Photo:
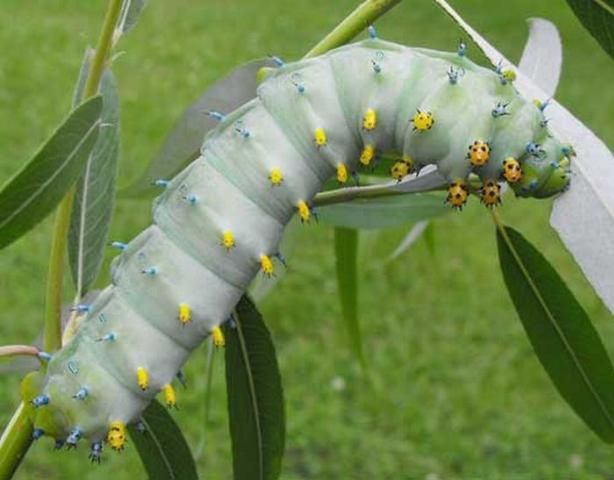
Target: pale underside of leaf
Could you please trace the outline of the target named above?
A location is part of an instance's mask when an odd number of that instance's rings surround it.
[[[240,66],[231,71],[228,75],[211,86],[187,109],[166,137],[162,146],[156,154],[141,177],[131,185],[121,192],[127,196],[137,196],[153,191],[152,183],[156,180],[170,178],[200,155],[200,150],[205,134],[217,125],[217,121],[209,116],[206,112],[213,111],[228,114],[256,96],[257,81],[256,75],[260,68],[273,65],[269,59],[259,59]]]
[[[418,222],[414,225],[412,227],[396,248],[389,256],[386,260],[388,262],[392,261],[396,259],[405,252],[411,248],[422,235],[428,226],[431,221],[423,220]]]
[[[114,33],[114,43],[116,43],[122,35],[128,33],[135,25],[142,11],[145,7],[147,3],[147,0],[124,0],[118,21]]]
[[[571,162],[572,180],[570,189],[558,197],[554,203],[550,222],[559,235],[566,247],[570,251],[597,293],[614,314],[614,219],[614,159],[610,150],[592,131],[555,100],[551,100],[547,110],[547,115],[550,120],[549,125],[553,133],[559,140],[571,143],[577,155]],[[511,63],[470,26],[443,0],[435,0],[473,40],[494,64],[501,60],[506,63]],[[544,101],[549,97],[521,71],[518,71],[515,86],[526,98]]]
[[[79,297],[87,291],[95,280],[102,264],[107,237],[112,215],[119,147],[120,126],[119,103],[115,80],[111,71],[105,70],[101,83],[101,92],[103,96],[102,126],[98,140],[92,151],[77,187],[71,220],[68,249],[73,279]]]
[[[529,36],[521,57],[518,68],[538,86],[542,89],[544,93],[550,97],[555,95],[560,76],[562,61],[562,46],[560,36],[558,30],[554,24],[547,20],[539,18],[531,18],[527,20],[529,27]]]

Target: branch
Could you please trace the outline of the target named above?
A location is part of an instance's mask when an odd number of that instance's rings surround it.
[[[389,10],[398,4],[402,0],[366,0],[360,5],[323,39],[308,52],[304,58],[308,58],[320,55],[332,49],[345,44],[351,40],[369,25]]]
[[[74,186],[61,202],[55,220],[53,229],[47,283],[43,349],[51,353],[61,347],[61,314],[62,296],[67,238],[70,221],[70,217],[75,194]],[[121,10],[122,0],[109,0],[109,4],[84,90],[84,98],[89,98],[97,93],[105,64],[111,50],[113,33]]]

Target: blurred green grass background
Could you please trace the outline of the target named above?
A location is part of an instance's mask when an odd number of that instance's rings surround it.
[[[431,256],[423,241],[391,265],[381,264],[408,228],[362,235],[360,311],[373,382],[365,383],[340,327],[330,227],[315,224],[289,230],[289,272],[261,306],[276,342],[285,387],[288,436],[282,479],[476,479],[614,479],[614,457],[558,397],[534,355],[518,321],[498,271],[493,226],[484,208],[474,201],[463,212],[435,222],[435,256]],[[126,53],[114,63],[122,100],[123,150],[120,183],[126,186],[145,166],[180,113],[208,85],[239,63],[269,54],[296,60],[356,5],[356,0],[264,1],[177,0],[170,2],[152,0],[134,31],[119,46]],[[0,180],[7,179],[50,133],[69,108],[72,90],[85,45],[94,44],[105,8],[105,1],[61,0],[2,0],[0,12]],[[565,60],[557,98],[611,145],[614,140],[614,65],[581,26],[563,0],[498,2],[475,0],[470,2],[452,1],[453,5],[502,52],[517,61],[525,42],[527,17],[540,16],[553,20],[562,32]],[[47,221],[0,254],[0,344],[29,343],[40,333],[51,222]],[[179,391],[180,410],[173,415],[185,430],[203,478],[230,479],[231,475],[222,356],[215,363],[210,426],[204,427],[205,354],[202,348],[194,354],[186,370],[190,388]],[[501,210],[505,219],[520,230],[552,260],[590,314],[612,353],[614,349],[614,323],[548,225],[549,203],[509,198]],[[33,446],[15,478],[57,479],[146,478],[132,445],[120,455],[107,452],[101,466],[90,466],[85,443],[75,452],[52,452],[52,442],[46,438]],[[428,1],[406,0],[376,24],[381,37],[410,45],[453,50],[462,34]],[[149,201],[118,200],[111,238],[128,240],[150,222]],[[19,401],[19,372],[0,376],[0,425],[5,425]],[[106,266],[99,284],[109,280]],[[476,59],[475,46],[468,53]]]

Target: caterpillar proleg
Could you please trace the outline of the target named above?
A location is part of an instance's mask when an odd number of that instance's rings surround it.
[[[257,97],[231,113],[219,116],[220,124],[205,137],[200,157],[167,184],[153,206],[153,224],[127,244],[115,243],[120,252],[112,267],[112,283],[82,313],[81,322],[73,337],[51,359],[39,393],[31,402],[38,408],[34,424],[38,436],[47,435],[72,446],[84,438],[92,443],[92,459],[99,461],[103,441],[116,451],[124,448],[126,425],[137,422],[145,406],[161,391],[168,406],[178,403],[172,382],[192,350],[211,334],[217,346],[225,344],[220,325],[226,320],[256,274],[273,275],[280,264],[278,247],[284,228],[295,213],[306,223],[314,216],[312,200],[331,176],[342,184],[362,169],[369,168],[382,153],[397,152],[401,160],[392,167],[391,176],[397,180],[432,163],[449,182],[447,202],[460,210],[473,192],[490,208],[500,202],[501,182],[507,182],[520,197],[548,197],[563,191],[569,184],[568,166],[573,149],[550,136],[541,105],[522,98],[513,87],[511,72],[481,68],[462,54],[411,48],[372,38],[331,51],[320,57],[292,63],[282,63],[259,85]],[[473,191],[467,177],[473,173],[481,179],[482,189]]]

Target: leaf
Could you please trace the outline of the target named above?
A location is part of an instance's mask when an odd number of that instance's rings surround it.
[[[79,295],[83,295],[96,279],[101,267],[112,215],[116,182],[120,137],[120,123],[119,100],[116,83],[111,70],[106,70],[102,76],[100,91],[103,97],[102,124],[100,134],[78,183],[72,212],[68,243],[69,260],[74,284]]]
[[[614,444],[614,368],[602,342],[586,313],[554,269],[537,249],[512,228],[502,226],[497,232],[497,242],[501,267],[506,285],[524,328],[540,361],[560,394],[589,427],[605,442]]]
[[[147,0],[124,0],[117,25],[114,34],[114,44],[124,34],[128,33],[135,25],[142,11],[145,7],[147,3]]]
[[[232,445],[234,480],[273,480],[279,478],[285,440],[285,423],[283,397],[280,374],[274,348],[269,331],[251,300],[244,296],[237,306],[235,316],[236,328],[224,327],[227,340],[225,352],[228,407]]]
[[[215,346],[213,345],[213,341],[209,341],[207,347],[206,370],[206,379],[205,402],[205,428],[209,427],[210,413],[210,409],[212,390],[212,384],[214,368],[215,350]]]
[[[217,121],[207,115],[206,111],[216,111],[226,114],[255,97],[257,85],[256,74],[260,68],[272,65],[269,59],[259,59],[240,66],[233,70],[225,77],[208,88],[184,113],[167,136],[162,146],[139,179],[120,193],[131,197],[154,193],[156,188],[151,185],[155,180],[171,178],[184,167],[199,156],[205,133],[217,125]]]
[[[139,432],[133,424],[128,427],[131,439],[136,447],[150,480],[187,480],[198,479],[196,466],[188,445],[180,429],[167,410],[155,398],[143,413],[141,420],[145,427],[145,432]]]
[[[614,181],[614,158],[608,147],[587,127],[556,101],[550,100],[548,109],[549,126],[556,137],[568,141],[573,145],[576,155],[571,167],[573,177],[571,188],[554,202],[550,223],[559,234],[566,247],[570,251],[597,293],[614,314],[614,250],[611,246],[614,235]],[[510,62],[473,29],[443,0],[435,0],[461,27],[476,42],[491,61],[495,62],[501,59],[505,62]],[[525,98],[545,100],[549,97],[520,70],[515,83],[516,87]]]
[[[424,234],[426,235],[427,228],[431,223],[427,220],[423,220],[416,223],[402,240],[396,248],[385,261],[389,262],[396,259],[405,252]],[[429,245],[429,249],[431,248]]]
[[[610,56],[614,58],[614,7],[610,0],[567,0],[567,2],[580,21],[593,37],[598,41],[601,46]]]
[[[14,177],[8,180],[0,190],[0,248],[7,246],[32,228],[50,213],[76,181],[97,139],[102,107],[102,98],[98,96],[90,99],[74,109],[34,156]]]
[[[529,27],[529,37],[525,46],[518,68],[537,85],[542,89],[544,93],[550,97],[554,96],[560,77],[562,61],[562,45],[558,30],[554,24],[547,20],[539,18],[531,18],[527,20]]]
[[[352,350],[365,373],[367,369],[367,363],[364,355],[362,338],[358,313],[358,278],[357,265],[359,234],[358,230],[338,227],[334,231],[334,243],[336,263],[337,284],[342,311],[342,315]]]
[[[331,205],[319,207],[317,211],[318,219],[325,223],[348,228],[367,229],[375,229],[392,227],[435,217],[448,213],[451,209],[445,205],[441,196],[430,194],[423,194],[418,193],[411,195],[399,195],[374,199],[363,199]]]
[[[80,104],[83,98],[83,92],[86,84],[90,69],[90,63],[95,53],[94,49],[88,46],[85,51],[78,75],[78,79],[73,93],[72,104],[73,108]]]

